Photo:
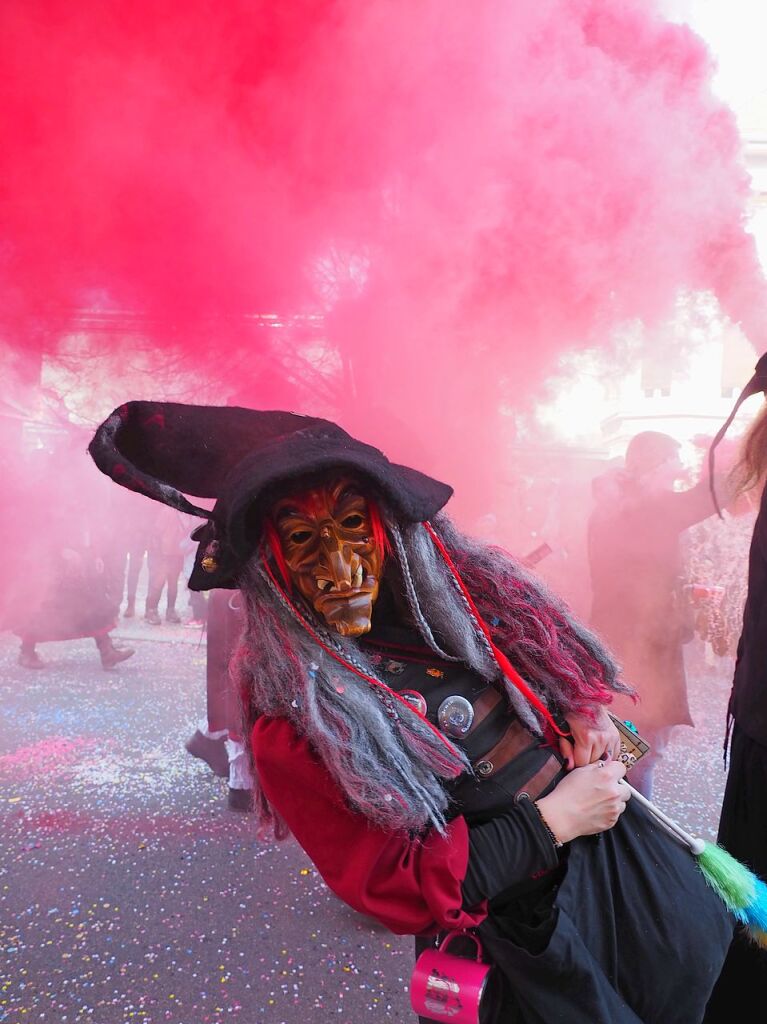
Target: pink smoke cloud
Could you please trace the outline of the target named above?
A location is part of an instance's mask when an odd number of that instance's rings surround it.
[[[208,318],[257,312],[321,310],[341,367],[332,407],[320,409],[391,452],[478,494],[477,510],[492,492],[509,429],[498,406],[524,407],[565,350],[609,342],[615,325],[635,317],[654,324],[669,312],[680,289],[710,289],[760,352],[764,349],[765,282],[745,223],[748,188],[734,116],[711,94],[712,56],[689,28],[667,22],[654,2],[631,0],[612,6],[590,0],[489,0],[481,5],[439,1],[372,0],[356,4],[304,0],[286,5],[240,0],[213,6],[203,0],[67,4],[60,0],[28,0],[0,10],[5,48],[2,95],[7,140],[0,155],[0,255],[5,265],[6,313],[59,324],[65,312],[99,294],[116,306],[150,314],[178,327],[182,340],[157,332],[156,345],[180,344],[203,366],[211,351],[210,338],[186,329]],[[331,303],[318,284],[320,263],[338,253]],[[253,342],[253,363],[274,360],[269,345]],[[253,402],[270,406],[269,385],[261,378]],[[216,345],[228,344],[225,326]]]

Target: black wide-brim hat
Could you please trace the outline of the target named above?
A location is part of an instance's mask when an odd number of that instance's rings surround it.
[[[191,535],[199,542],[189,586],[193,591],[237,587],[240,573],[260,542],[264,515],[273,501],[297,482],[336,470],[351,471],[369,485],[372,497],[380,497],[396,517],[407,522],[427,521],[446,504],[453,492],[449,486],[411,468],[393,463],[379,449],[357,440],[333,422],[282,411],[264,411],[235,407],[132,401],[116,409],[97,429],[88,449],[98,468],[120,485],[191,515],[202,517],[208,521]],[[192,504],[185,495],[216,500],[212,511]]]

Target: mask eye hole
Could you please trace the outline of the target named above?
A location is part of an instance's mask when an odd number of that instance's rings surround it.
[[[297,544],[302,544],[311,538],[311,532],[307,530],[296,530],[291,533],[289,538],[292,543]]]
[[[364,520],[361,514],[352,514],[347,516],[342,520],[341,524],[344,528],[351,529],[355,529],[363,525]]]

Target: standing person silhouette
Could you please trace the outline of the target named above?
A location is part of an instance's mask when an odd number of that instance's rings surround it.
[[[250,811],[252,782],[242,730],[241,711],[238,690],[230,675],[229,666],[244,624],[241,595],[225,590],[211,590],[207,606],[206,679],[206,716],[198,722],[197,729],[184,746],[191,755],[205,761],[215,774],[228,779],[228,806],[233,810]]]
[[[152,625],[160,625],[159,604],[164,590],[166,598],[165,622],[176,624],[181,623],[181,617],[176,608],[179,578],[184,566],[184,544],[188,535],[186,519],[177,511],[160,506],[151,528],[148,544],[148,568],[149,576],[146,603],[145,620]]]
[[[18,577],[6,617],[7,627],[21,639],[17,663],[28,669],[43,669],[47,664],[36,649],[40,643],[92,638],[104,669],[111,670],[135,653],[133,649],[116,645],[111,636],[117,621],[119,602],[93,523],[92,478],[78,446],[79,436],[63,438],[55,452],[36,454],[36,466],[27,478],[24,492],[25,514],[18,528],[18,542],[23,552],[24,575]]]
[[[679,443],[667,434],[646,430],[633,436],[626,449],[624,470],[612,470],[596,478],[593,484],[594,506],[589,519],[587,539],[592,592],[590,625],[617,657],[627,682],[638,691],[639,703],[617,695],[612,711],[633,722],[651,748],[632,772],[632,785],[651,800],[655,769],[663,757],[676,725],[694,725],[689,708],[683,646],[693,638],[692,616],[684,593],[682,539],[686,529],[716,513],[706,477],[684,491],[673,489],[684,473]]]
[[[126,605],[123,614],[125,618],[133,618],[136,613],[136,600],[140,576],[145,563],[148,567],[149,551],[152,540],[154,509],[139,506],[147,504],[136,500],[138,496],[128,493],[132,499],[129,516],[126,508],[126,518],[124,528],[124,573]]]

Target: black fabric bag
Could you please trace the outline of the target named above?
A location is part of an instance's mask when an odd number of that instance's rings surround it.
[[[720,899],[708,885],[692,854],[664,831],[637,801],[630,801],[616,826],[598,837],[583,837],[570,843],[560,885],[539,897],[492,901],[490,916],[478,927],[483,946],[498,969],[498,985],[488,1023],[521,1024],[699,1024],[733,936],[735,921]]]

